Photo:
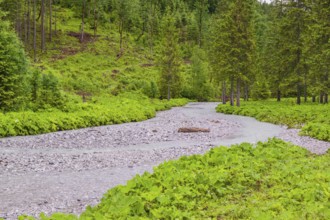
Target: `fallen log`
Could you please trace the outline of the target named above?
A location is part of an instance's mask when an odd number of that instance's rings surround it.
[[[178,131],[180,133],[192,133],[203,132],[207,133],[205,132],[210,132],[210,129],[201,128],[193,127],[182,127],[184,128],[179,128]]]

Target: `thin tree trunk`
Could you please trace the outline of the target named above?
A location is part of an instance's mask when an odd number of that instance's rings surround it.
[[[85,13],[85,0],[83,0],[82,11],[82,16],[81,31],[81,35],[80,42],[83,43],[84,39],[84,25],[85,21],[84,23]]]
[[[323,98],[324,96],[323,90],[320,94],[320,103],[323,104],[324,102]]]
[[[234,106],[234,81],[233,77],[231,77],[231,81],[230,94],[230,105],[233,106]]]
[[[27,41],[29,45],[30,39],[30,31],[31,27],[29,26],[31,26],[30,21],[31,20],[30,15],[31,14],[30,7],[31,2],[30,1],[32,0],[28,0],[27,13]]]
[[[304,65],[305,69],[304,67],[304,102],[307,102],[307,97],[308,99],[307,94],[307,67],[308,66]]]
[[[171,90],[170,89],[171,85],[171,81],[172,80],[168,79],[167,90],[168,90],[167,93],[167,100],[169,101],[171,98]]]
[[[247,83],[245,83],[244,86],[244,100],[247,101],[249,100],[249,87]]]
[[[28,6],[29,8],[28,4],[28,0],[25,1],[26,10],[24,14],[25,15],[24,19],[25,17],[24,22],[24,32],[25,30],[24,37],[24,43],[27,48],[28,44]]]
[[[301,103],[301,94],[300,87],[300,83],[298,83],[297,88],[297,104],[300,105]]]
[[[122,49],[123,39],[123,21],[120,21],[119,27],[120,39],[120,51]]]
[[[316,102],[316,96],[314,94],[312,97],[312,101],[313,103]]]
[[[36,4],[37,0],[34,0],[33,11],[33,22],[34,28],[33,32],[34,30],[33,35],[33,43],[34,57],[34,61],[35,63],[37,58],[36,55],[36,51],[37,53],[36,48],[37,50],[36,42],[37,34],[36,36],[37,31],[36,28],[37,30],[36,11]]]
[[[327,104],[328,104],[328,96],[327,92],[324,96],[324,103]]]
[[[202,46],[202,27],[203,29],[202,24],[203,11],[202,8],[204,6],[200,6],[201,8],[200,7],[199,20],[199,33],[198,40],[198,44],[201,49]]]
[[[22,40],[22,25],[20,24],[22,23],[21,19],[22,21],[21,16],[21,5],[20,1],[17,1],[17,5],[16,20],[16,30],[19,38]]]
[[[54,30],[55,28],[54,33],[56,36],[57,34],[57,9],[55,6],[54,15]],[[56,4],[56,0],[53,0],[53,3]]]
[[[240,96],[241,96],[240,92],[241,82],[239,77],[237,80],[237,95],[236,100],[237,98],[236,103],[237,107],[240,107]]]
[[[226,104],[226,81],[223,81],[222,88],[222,103],[225,104]]]
[[[97,6],[96,8],[97,4],[96,6],[96,0],[94,0],[94,38],[96,38],[97,32],[97,14],[96,10]]]
[[[41,0],[41,49],[44,53],[45,49],[45,0]]]
[[[49,41],[52,42],[52,0],[49,0]]]

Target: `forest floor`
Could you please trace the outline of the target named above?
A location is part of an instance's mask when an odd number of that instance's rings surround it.
[[[214,110],[218,103],[191,103],[183,107],[178,107],[167,111],[159,112],[155,118],[141,122],[90,128],[71,131],[66,131],[34,136],[6,138],[0,140],[0,218],[15,219],[21,214],[25,214],[37,216],[41,212],[48,214],[56,212],[72,213],[79,214],[89,205],[96,205],[107,190],[119,184],[124,184],[135,175],[148,171],[152,171],[152,167],[166,160],[174,159],[184,155],[201,154],[213,147],[221,145],[227,146],[244,142],[255,143],[273,137],[277,137],[308,149],[314,153],[321,154],[326,152],[330,147],[330,143],[316,140],[309,137],[302,137],[298,135],[298,130],[261,122],[249,117],[219,114]],[[194,127],[206,129],[210,129],[210,132],[202,133],[179,133],[178,129],[183,127]]]

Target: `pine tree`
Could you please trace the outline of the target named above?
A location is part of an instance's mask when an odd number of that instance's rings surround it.
[[[308,46],[307,44],[308,61],[307,61],[310,68],[310,75],[309,80],[312,95],[314,98],[314,102],[317,94],[321,97],[319,99],[321,103],[327,103],[330,85],[329,75],[330,69],[329,65],[330,61],[330,9],[330,5],[329,1],[321,0],[308,0],[307,5],[311,10],[311,21],[309,27],[309,32],[307,38]]]
[[[12,32],[10,28],[9,23],[2,19],[4,14],[0,11],[0,75],[0,109],[6,111],[18,109],[22,103],[22,101],[24,78],[27,71],[27,62],[23,48],[16,34]]]
[[[292,78],[291,79],[292,84],[295,84],[297,100],[297,104],[301,104],[301,98],[303,87],[303,77],[306,73],[305,62],[306,57],[304,53],[305,42],[304,41],[304,34],[307,28],[307,21],[308,17],[307,14],[308,10],[304,1],[305,0],[290,0],[290,1],[283,3],[282,8],[284,12],[284,16],[280,25],[280,29],[283,45],[281,49],[281,57],[284,61],[282,63],[284,67],[286,72],[291,73]]]
[[[217,81],[227,78],[230,82],[230,95],[231,105],[234,105],[234,99],[235,83],[236,85],[236,102],[237,106],[240,106],[240,98],[241,96],[240,91],[242,82],[247,82],[252,73],[255,56],[255,45],[253,23],[253,13],[255,1],[251,0],[244,1],[242,0],[237,0],[226,3],[224,1],[221,7],[228,11],[219,11],[218,22],[214,25],[216,25],[212,32],[212,42],[214,42],[211,46],[211,52],[213,71],[217,71]]]
[[[160,49],[159,59],[158,61],[161,73],[160,82],[160,89],[161,97],[165,98],[166,96],[169,101],[173,97],[178,97],[180,93],[181,87],[180,67],[181,63],[180,51],[179,51],[177,30],[174,24],[174,20],[172,15],[167,12],[167,13],[163,19],[162,27],[163,29],[163,38],[161,42]]]
[[[194,47],[193,54],[191,59],[192,63],[191,71],[192,73],[192,84],[191,82],[192,88],[193,98],[197,99],[199,101],[207,101],[208,99],[211,95],[211,86],[209,82],[208,84],[209,71],[208,64],[206,61],[206,55],[204,51],[198,47]]]

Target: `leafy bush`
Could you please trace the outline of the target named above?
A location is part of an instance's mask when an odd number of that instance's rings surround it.
[[[253,101],[245,102],[241,103],[241,107],[233,107],[229,105],[219,105],[217,108],[217,112],[221,112],[227,114],[234,114],[254,117],[259,120],[276,124],[281,124],[286,125],[290,128],[302,128],[301,135],[307,135],[316,138],[320,140],[330,141],[330,109],[328,105],[322,105],[314,103],[304,103],[300,105],[296,105],[291,99],[287,99],[280,102],[277,102],[273,100],[263,101]]]
[[[276,139],[273,139],[266,143],[258,143],[256,147],[246,143],[229,148],[225,147],[214,148],[204,155],[185,156],[176,161],[168,161],[155,168],[153,173],[145,173],[141,176],[137,175],[124,186],[119,186],[109,190],[98,205],[94,207],[88,207],[80,217],[58,213],[48,217],[42,215],[41,219],[47,220],[72,219],[90,220],[115,219],[330,219],[330,204],[329,200],[330,192],[330,152],[322,156],[311,155],[307,150]],[[28,219],[23,216],[19,219]]]

